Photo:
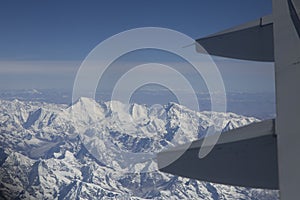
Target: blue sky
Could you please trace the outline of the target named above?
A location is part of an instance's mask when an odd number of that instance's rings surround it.
[[[71,88],[76,71],[87,54],[100,42],[115,34],[129,29],[148,26],[174,29],[196,39],[207,35],[260,17],[271,13],[271,0],[231,0],[221,1],[215,0],[195,1],[112,1],[1,1],[0,12],[0,89],[39,88]],[[273,90],[273,71],[272,64],[266,63],[253,63],[219,59],[217,61],[224,79],[227,90],[248,91],[264,91]],[[128,56],[127,61],[135,58]],[[170,57],[164,57],[168,62]]]

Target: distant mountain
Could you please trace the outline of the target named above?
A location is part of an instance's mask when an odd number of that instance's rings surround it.
[[[163,107],[149,107],[136,104],[126,105],[116,101],[98,103],[91,99],[81,97],[77,102],[70,106],[63,104],[54,104],[38,102],[29,102],[0,100],[0,198],[7,199],[160,199],[278,199],[278,192],[213,184],[175,176],[157,171],[155,160],[155,153],[167,147],[179,145],[203,137],[208,128],[213,126],[216,130],[225,131],[257,121],[255,118],[241,116],[231,113],[196,112],[175,103],[170,103]]]
[[[227,110],[240,115],[251,116],[261,119],[270,119],[275,117],[275,95],[274,91],[260,93],[242,92],[231,92],[227,91],[226,95],[227,103]],[[24,101],[30,101],[45,102],[59,104],[70,104],[72,101],[72,88],[68,89],[38,89],[0,90],[0,99],[10,101],[16,99]],[[140,90],[136,93],[134,93],[130,100],[132,103],[152,105],[155,104],[168,104],[168,102],[177,102],[176,96],[172,93],[163,89],[155,90],[149,88]],[[196,94],[198,99],[198,103],[201,110],[211,110],[210,93],[200,92]],[[112,91],[97,91],[95,94],[96,99],[100,99],[104,101],[110,101],[111,97]],[[191,95],[182,91],[181,95]],[[194,107],[191,105],[186,105],[189,106]]]

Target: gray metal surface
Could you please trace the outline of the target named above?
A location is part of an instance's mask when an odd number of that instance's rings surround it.
[[[219,56],[232,58],[239,59],[251,60],[256,61],[274,61],[273,34],[273,23],[271,17],[272,16],[268,16],[247,24],[230,29],[207,37],[196,40],[209,54]],[[201,49],[196,46],[196,50],[201,53]]]
[[[273,0],[273,12],[277,15],[274,19],[275,58],[275,69],[276,91],[276,108],[277,112],[276,125],[276,133],[278,136],[278,153],[279,169],[280,191],[280,196],[281,200],[299,199],[300,181],[300,124],[299,126],[300,118],[300,37],[297,29],[300,29],[297,18],[299,22],[299,14],[300,0],[286,1]]]
[[[198,154],[203,140],[200,140],[193,142],[186,152],[178,159],[174,162],[167,166],[166,166],[165,162],[171,158],[177,156],[177,151],[181,151],[180,147],[159,153],[157,158],[159,166],[165,166],[160,171],[200,180],[231,185],[235,185],[247,187],[278,189],[277,147],[276,138],[274,131],[274,120],[268,120],[262,122],[256,123],[221,134],[219,141],[212,151],[204,159],[199,159]]]

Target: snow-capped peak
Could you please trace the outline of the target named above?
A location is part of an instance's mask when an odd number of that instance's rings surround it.
[[[236,187],[216,185],[170,175],[155,171],[156,167],[154,159],[155,153],[169,146],[185,143],[203,136],[209,127],[215,125],[219,130],[235,128],[258,120],[256,119],[228,113],[197,112],[172,102],[166,106],[149,107],[136,104],[129,105],[116,101],[100,103],[88,98],[81,98],[70,106],[31,102],[9,101],[1,101],[0,110],[0,139],[1,143],[0,154],[0,182],[2,187],[0,191],[0,198],[18,199],[22,198],[29,199],[73,199],[77,197],[84,199],[197,199],[212,199],[219,198],[230,199],[273,198],[279,195],[275,192],[248,189],[242,192],[240,188]]]

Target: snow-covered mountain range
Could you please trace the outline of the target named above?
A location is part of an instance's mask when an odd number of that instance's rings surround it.
[[[92,99],[80,98],[77,102],[70,106],[63,104],[57,104],[12,100],[14,101],[0,100],[0,198],[7,199],[278,199],[278,192],[213,184],[175,176],[157,171],[155,160],[155,154],[165,148],[182,144],[203,137],[206,133],[209,127],[214,126],[215,130],[225,131],[257,121],[255,118],[242,116],[231,113],[196,112],[175,103],[170,103],[162,107],[150,107],[136,104],[126,105],[116,101],[98,103]]]

